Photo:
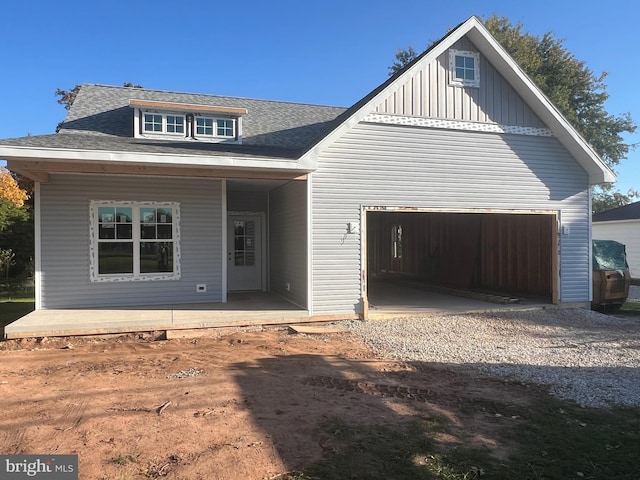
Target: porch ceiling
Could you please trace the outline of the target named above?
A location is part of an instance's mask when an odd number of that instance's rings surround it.
[[[264,168],[243,166],[197,165],[184,165],[156,163],[91,162],[74,160],[67,161],[61,160],[45,160],[9,159],[6,166],[11,170],[38,182],[45,183],[49,182],[49,175],[53,173],[68,173],[155,176],[172,177],[227,178],[250,179],[287,180],[306,178],[306,172],[298,169],[288,168]]]

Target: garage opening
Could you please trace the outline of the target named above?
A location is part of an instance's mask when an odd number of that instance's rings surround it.
[[[381,283],[438,289],[442,292],[463,296],[471,295],[500,303],[518,303],[523,300],[535,298],[539,303],[557,303],[557,214],[548,212],[532,213],[440,212],[383,210],[366,210],[366,297],[369,305],[376,305],[375,291],[372,287]]]

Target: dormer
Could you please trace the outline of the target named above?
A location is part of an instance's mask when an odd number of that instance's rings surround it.
[[[247,114],[247,109],[241,108],[190,104],[131,99],[128,105],[134,109],[134,138],[205,142],[214,143],[225,143],[242,144],[242,117]]]

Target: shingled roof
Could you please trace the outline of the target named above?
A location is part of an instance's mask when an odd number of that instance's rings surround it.
[[[0,145],[90,150],[104,150],[139,153],[162,153],[216,155],[262,156],[296,158],[333,128],[337,117],[344,112],[345,108],[208,95],[89,84],[83,84],[65,120],[56,134],[0,140]],[[243,108],[248,112],[243,118],[243,145],[181,142],[175,140],[135,139],[133,133],[133,109],[128,105],[131,99],[213,106]]]
[[[623,220],[640,220],[640,202],[636,202],[624,206],[595,214],[591,217],[593,222],[599,222]]]

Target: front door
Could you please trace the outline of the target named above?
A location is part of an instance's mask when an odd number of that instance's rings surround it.
[[[253,290],[262,290],[262,274],[261,215],[228,215],[228,237],[227,241],[228,251],[228,291]]]

